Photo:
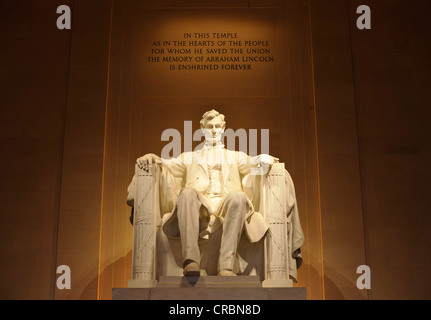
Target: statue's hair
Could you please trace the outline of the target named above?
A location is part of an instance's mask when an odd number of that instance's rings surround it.
[[[219,117],[221,118],[223,127],[227,126],[226,125],[226,122],[224,121],[225,117],[224,115],[213,109],[212,110],[205,112],[203,116],[202,115],[202,119],[200,122],[201,128],[204,128],[207,122],[208,122],[217,117]]]

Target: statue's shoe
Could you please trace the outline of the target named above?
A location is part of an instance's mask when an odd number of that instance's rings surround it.
[[[219,276],[237,276],[232,270],[228,270],[224,269],[225,270],[220,270],[218,273]]]
[[[195,262],[192,262],[188,264],[183,268],[183,275],[186,276],[200,276],[200,268],[199,264]]]

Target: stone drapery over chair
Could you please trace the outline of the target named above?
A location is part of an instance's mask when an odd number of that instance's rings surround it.
[[[248,175],[243,178],[243,190],[251,201],[257,213],[263,216],[269,228],[262,240],[253,244],[243,235],[237,250],[235,270],[238,275],[251,275],[258,276],[264,287],[291,287],[297,280],[297,270],[302,263],[301,247],[304,240],[298,212],[294,185],[290,175],[285,168],[284,163],[274,163],[268,174],[262,175]],[[175,205],[176,199],[172,192],[174,181],[168,181],[162,168],[156,165],[152,166],[149,172],[142,170],[136,165],[135,174],[129,186],[127,202],[132,208],[132,214],[130,220],[133,225],[133,241],[132,278],[128,283],[128,288],[149,288],[157,286],[159,276],[182,276],[181,241],[166,236],[162,229],[164,215],[172,211]],[[201,254],[201,276],[217,275],[217,268],[222,228],[209,235],[208,239],[199,243]]]

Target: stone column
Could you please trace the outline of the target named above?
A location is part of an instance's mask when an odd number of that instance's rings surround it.
[[[147,288],[156,287],[157,283],[156,276],[156,239],[157,217],[160,216],[159,193],[159,176],[156,165],[148,172],[141,169],[136,165],[135,172],[136,185],[135,186],[134,209],[133,232],[133,246],[132,269],[132,279],[128,281],[128,288]]]
[[[274,163],[272,168],[262,186],[261,203],[261,209],[269,226],[269,231],[266,236],[264,241],[265,259],[265,279],[262,284],[263,287],[292,287],[293,283],[289,276],[289,261],[287,208],[286,199],[285,172],[284,163]]]

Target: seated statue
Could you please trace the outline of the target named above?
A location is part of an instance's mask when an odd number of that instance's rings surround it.
[[[222,138],[226,125],[223,115],[212,109],[204,114],[200,124],[205,136],[203,147],[196,151],[183,153],[176,158],[164,159],[154,154],[149,154],[137,159],[137,169],[156,178],[159,185],[157,191],[156,207],[150,210],[161,210],[153,220],[149,219],[154,229],[158,224],[167,238],[180,240],[181,251],[181,265],[184,276],[201,276],[202,253],[200,245],[216,233],[220,234],[217,268],[217,276],[237,276],[236,264],[238,249],[243,236],[251,243],[261,242],[263,238],[268,238],[268,243],[265,247],[265,258],[266,280],[279,281],[277,274],[282,270],[282,277],[296,280],[296,270],[302,262],[302,258],[300,249],[303,243],[303,235],[299,220],[293,183],[290,176],[278,159],[266,154],[251,157],[244,153],[226,149],[222,142]],[[128,205],[135,207],[137,173],[129,187]],[[135,242],[133,251],[151,247]],[[157,243],[150,251],[149,258],[156,256]],[[143,237],[139,239],[156,242],[157,237]],[[273,182],[269,181],[270,171],[275,173],[271,175]],[[149,193],[146,189],[140,193]],[[152,279],[156,277],[153,270]],[[153,265],[157,258],[153,258]]]

